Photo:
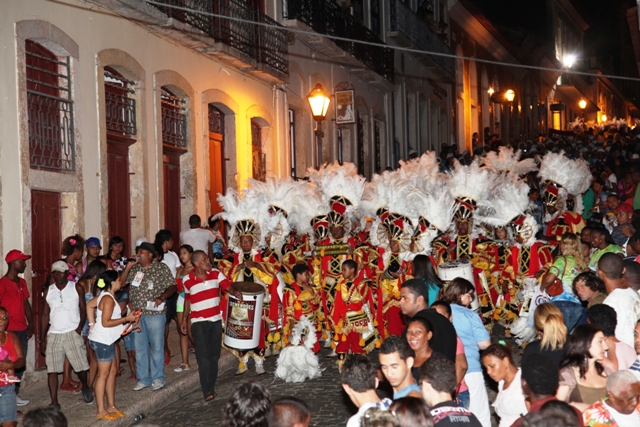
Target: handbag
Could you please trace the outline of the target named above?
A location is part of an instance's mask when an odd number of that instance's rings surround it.
[[[566,257],[563,257],[565,261],[565,266],[563,270],[562,274],[560,278],[556,277],[552,283],[552,284],[547,287],[545,291],[549,296],[554,297],[559,295],[563,293],[564,291],[563,285],[562,278],[567,267],[567,264]]]

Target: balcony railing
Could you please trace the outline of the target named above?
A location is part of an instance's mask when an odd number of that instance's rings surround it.
[[[294,19],[302,22],[310,27],[317,33],[374,43],[383,43],[378,36],[359,22],[339,5],[331,0],[283,0],[283,19]],[[346,52],[352,55],[359,61],[392,83],[394,75],[394,58],[393,51],[389,48],[341,40],[332,40],[336,45]]]
[[[27,90],[30,161],[31,168],[60,171],[75,171],[75,150],[73,124],[73,102],[71,101]]]
[[[401,0],[389,0],[389,15],[390,19],[389,28],[390,32],[395,33],[400,33],[416,47],[424,51],[451,54],[453,53],[447,45],[441,40],[437,34],[433,32],[425,22],[406,5]],[[452,58],[433,55],[427,55],[430,59],[451,75],[455,75],[455,60]]]
[[[221,15],[225,17],[234,18],[279,26],[279,24],[257,10],[247,2],[242,0],[155,0],[167,6],[153,5],[168,16],[183,23],[187,24],[219,42],[223,43],[256,60],[258,64],[267,66],[278,72],[288,75],[288,33],[285,29],[273,28],[216,16],[210,14]],[[189,10],[179,10],[168,6],[175,6]]]
[[[162,88],[161,99],[161,104],[162,136],[163,144],[181,149],[186,149],[187,145],[186,120],[187,120],[184,107],[186,101],[173,95]]]

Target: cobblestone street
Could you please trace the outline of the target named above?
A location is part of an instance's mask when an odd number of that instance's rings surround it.
[[[252,361],[249,362],[249,372],[239,377],[234,375],[235,369],[226,372],[219,377],[216,388],[218,395],[213,402],[205,403],[200,389],[189,394],[180,401],[170,403],[165,408],[147,415],[146,423],[163,427],[187,425],[192,426],[221,426],[222,411],[228,398],[238,384],[244,381],[259,381],[267,387],[273,400],[283,396],[295,396],[301,398],[311,407],[311,426],[334,427],[343,427],[350,416],[357,410],[343,391],[340,383],[338,369],[334,363],[335,359],[326,359],[327,350],[322,350],[319,355],[320,361],[325,370],[320,378],[295,384],[282,381],[274,376],[277,357],[268,357],[265,363],[266,374],[261,376],[255,375]],[[381,395],[386,396],[383,388]]]

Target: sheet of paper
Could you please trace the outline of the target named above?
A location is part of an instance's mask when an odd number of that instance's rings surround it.
[[[163,302],[155,308],[154,303],[155,305],[154,301],[147,301],[146,309],[152,311],[161,311],[163,310],[165,306],[165,302]]]

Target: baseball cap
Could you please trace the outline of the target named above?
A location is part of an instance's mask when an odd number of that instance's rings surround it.
[[[634,214],[634,211],[632,206],[627,203],[622,203],[624,204],[620,204],[617,210],[618,211]]]
[[[154,246],[154,245],[148,242],[142,242],[138,247],[137,245],[136,252],[140,250],[145,250],[151,253],[154,257],[158,255]]]
[[[16,260],[27,260],[31,258],[31,256],[30,255],[26,255],[22,252],[18,250],[15,249],[8,252],[4,260],[8,263],[12,262]]]
[[[52,266],[52,272],[56,271],[61,272],[67,272],[68,270],[68,266],[66,262],[61,260],[54,262]]]
[[[87,239],[85,243],[86,247],[91,247],[96,246],[101,247],[100,240],[96,237],[91,237]]]

